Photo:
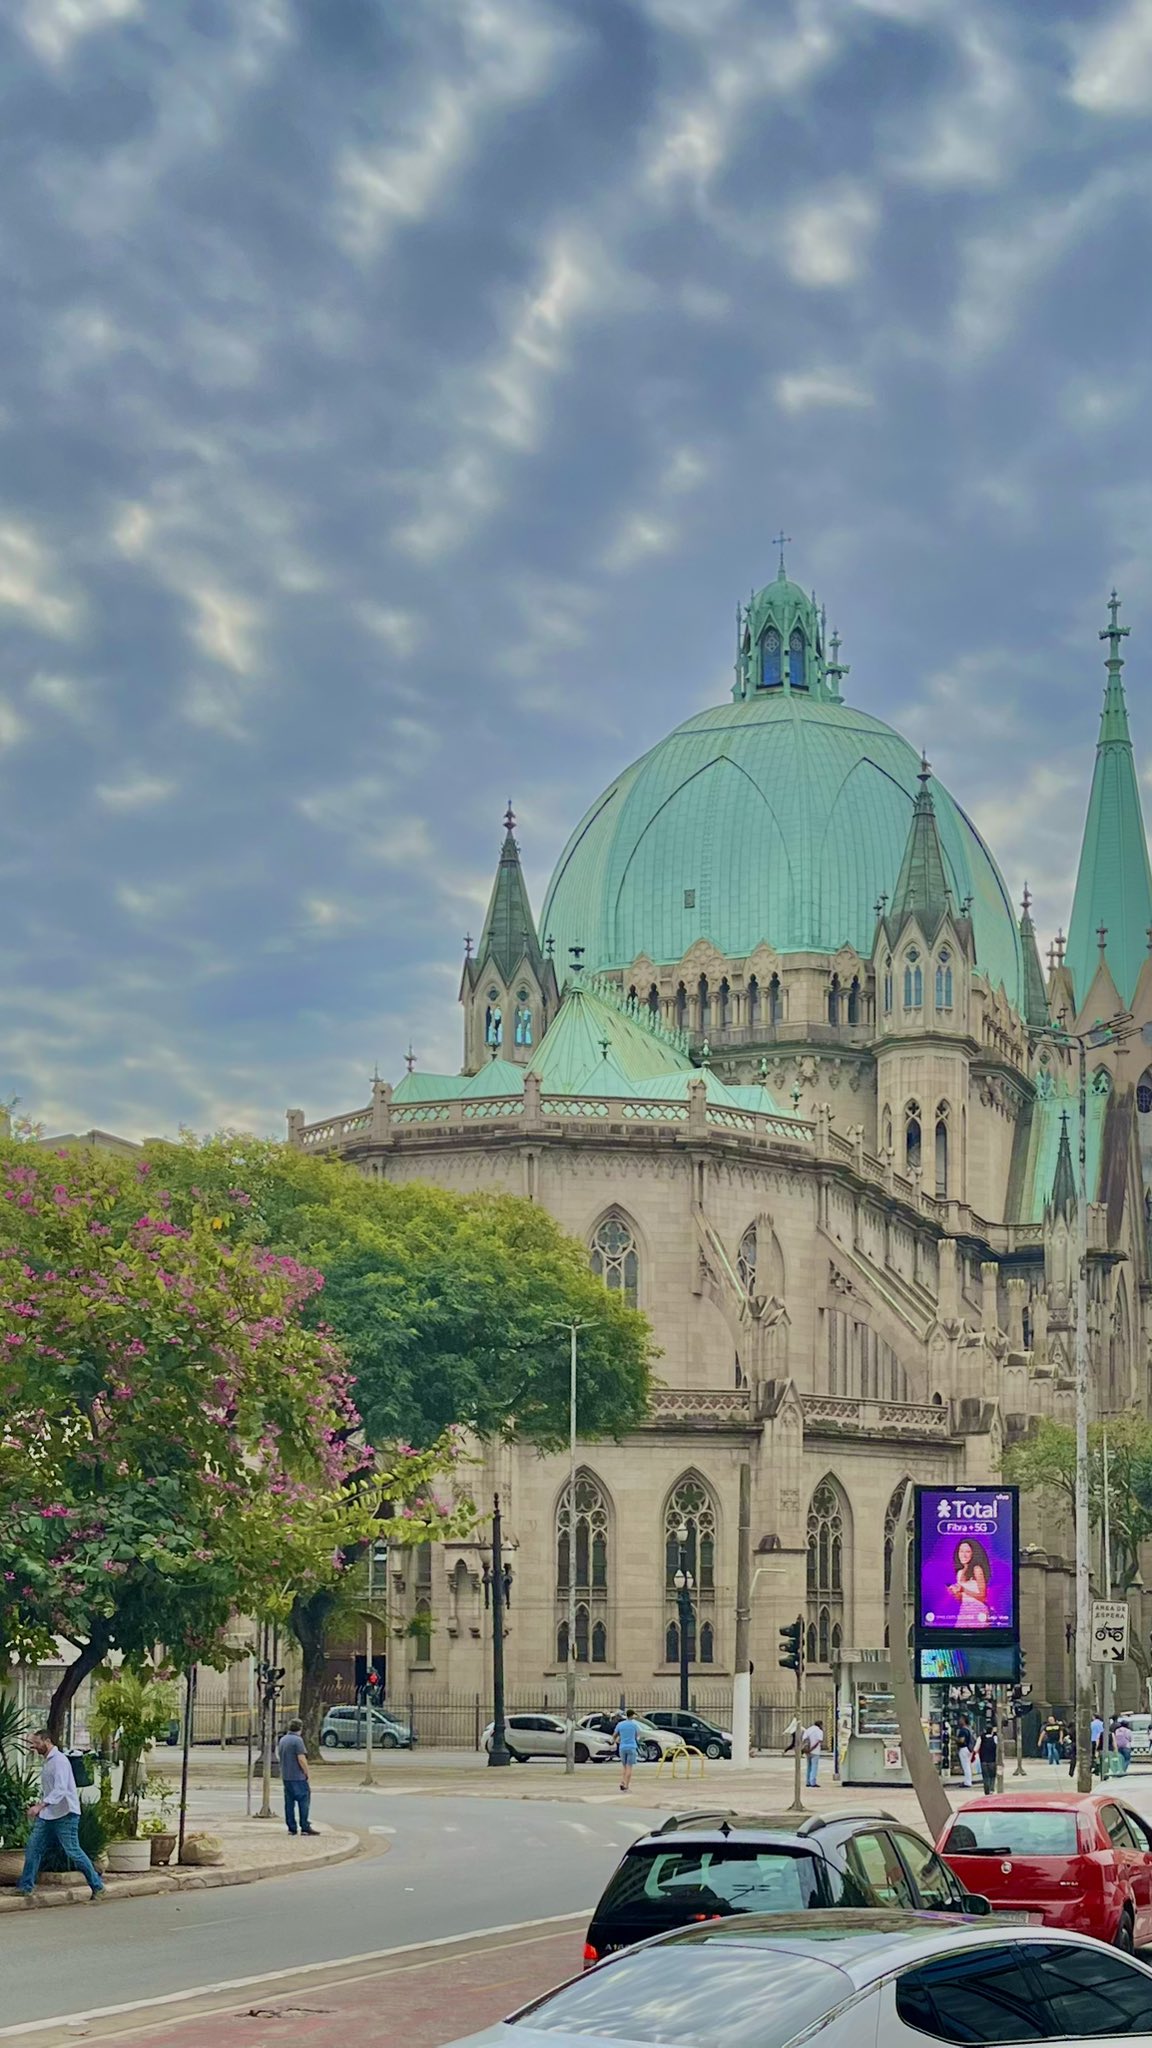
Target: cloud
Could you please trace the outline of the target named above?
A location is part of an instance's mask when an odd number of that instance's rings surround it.
[[[868,265],[871,240],[880,219],[876,196],[855,182],[846,181],[800,201],[786,217],[783,226],[783,257],[788,274],[798,283],[816,289],[838,288],[854,282]]]
[[[1077,37],[1075,62],[1069,86],[1071,98],[1084,109],[1107,116],[1146,115],[1152,102],[1152,0],[1129,0],[1110,16]]]
[[[876,404],[872,391],[849,371],[826,368],[781,374],[774,383],[774,395],[782,410],[791,414],[800,414],[813,409],[830,408],[867,409]]]
[[[24,35],[37,53],[49,63],[58,64],[67,59],[76,43],[99,30],[120,26],[140,16],[143,0],[26,0],[20,21]]]
[[[920,117],[901,115],[902,140],[895,150],[893,168],[899,176],[931,188],[995,187],[1003,176],[1006,157],[1025,147],[1035,121],[1034,91],[1029,93],[1003,39],[993,37],[985,20],[957,10],[946,23],[953,40],[953,62],[959,64],[959,78],[953,76]]]
[[[140,771],[127,774],[119,782],[98,784],[96,788],[97,799],[105,808],[117,811],[133,811],[153,808],[168,801],[176,792],[177,784],[170,779]]]
[[[66,637],[75,632],[82,612],[79,600],[62,586],[58,568],[45,545],[29,526],[16,519],[0,520],[0,610],[7,609],[19,615],[30,626],[51,637]]]
[[[959,285],[952,311],[952,331],[958,358],[969,363],[1002,345],[1014,332],[1021,305],[1122,203],[1138,191],[1146,194],[1147,178],[1139,166],[1129,169],[1108,167],[1097,172],[1067,197],[1031,201],[1008,225],[979,231],[960,247]]]
[[[257,663],[254,636],[259,620],[258,610],[251,602],[219,588],[201,585],[185,592],[194,614],[192,636],[199,649],[211,659],[243,676],[251,675]]]
[[[90,686],[75,677],[56,672],[37,671],[27,683],[26,696],[30,703],[52,709],[77,726],[88,723],[92,711]]]
[[[386,606],[373,602],[365,602],[358,607],[357,616],[366,630],[384,642],[395,656],[405,659],[415,653],[423,637],[423,624],[414,613],[395,607]]]

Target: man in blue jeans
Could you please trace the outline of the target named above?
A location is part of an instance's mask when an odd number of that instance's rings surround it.
[[[101,1900],[104,1892],[103,1880],[78,1842],[80,1803],[71,1764],[47,1732],[33,1734],[28,1745],[41,1759],[41,1800],[30,1809],[34,1824],[27,1846],[18,1889],[31,1903],[36,1903],[34,1888],[45,1853],[53,1840],[58,1842],[70,1864],[79,1869],[89,1884],[93,1901]]]
[[[310,1778],[306,1750],[302,1735],[302,1721],[297,1718],[290,1721],[278,1745],[278,1757],[283,1788],[285,1819],[289,1834],[313,1835],[317,1832],[310,1826]]]

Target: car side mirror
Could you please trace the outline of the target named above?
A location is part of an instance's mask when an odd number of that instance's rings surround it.
[[[970,1915],[981,1916],[989,1916],[993,1910],[990,1900],[983,1895],[969,1893],[965,1893],[963,1900],[963,1910]]]

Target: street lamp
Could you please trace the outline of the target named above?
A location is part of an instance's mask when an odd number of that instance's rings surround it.
[[[690,1631],[693,1625],[692,1591],[694,1583],[693,1576],[688,1567],[688,1553],[689,1529],[682,1522],[675,1531],[678,1548],[678,1567],[674,1575],[674,1584],[676,1589],[679,1630],[679,1664],[680,1710],[687,1711],[689,1707],[689,1659]]]
[[[487,1764],[497,1767],[511,1765],[511,1756],[506,1743],[504,1685],[504,1610],[510,1607],[512,1570],[502,1559],[502,1520],[498,1493],[494,1498],[491,1563],[485,1562],[483,1574],[485,1606],[491,1605],[493,1620],[493,1733]]]

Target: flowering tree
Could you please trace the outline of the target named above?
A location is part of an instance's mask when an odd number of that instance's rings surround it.
[[[290,1256],[232,1239],[221,1218],[199,1203],[186,1204],[178,1222],[150,1164],[89,1153],[45,1156],[13,1143],[0,1146],[0,1651],[42,1656],[60,1636],[77,1651],[54,1694],[49,1723],[57,1733],[80,1681],[114,1648],[136,1663],[162,1642],[174,1664],[226,1662],[225,1634],[233,1612],[287,1613],[301,1592],[331,1583],[372,1522],[380,1500],[374,1455],[364,1441],[343,1357],[330,1333],[305,1316],[323,1283],[319,1272]],[[426,1480],[416,1459],[388,1475],[395,1501]]]

